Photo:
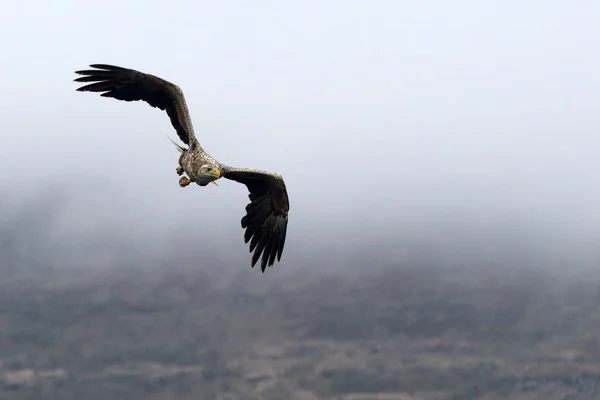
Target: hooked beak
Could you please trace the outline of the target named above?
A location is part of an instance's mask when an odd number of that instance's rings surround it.
[[[213,176],[217,179],[218,179],[222,176],[221,175],[219,170],[215,168],[208,171],[208,175],[209,174]]]
[[[207,173],[209,174],[214,177],[216,179],[210,182],[212,183],[218,186],[217,182],[215,181],[221,177],[221,174],[219,170],[215,168],[216,169],[212,169]]]

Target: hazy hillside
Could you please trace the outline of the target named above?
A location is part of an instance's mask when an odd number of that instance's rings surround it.
[[[577,267],[547,253],[538,253],[522,233],[487,237],[480,231],[465,236],[466,230],[439,230],[437,238],[423,234],[419,246],[401,248],[390,241],[348,246],[339,237],[336,245],[322,245],[303,261],[292,253],[265,274],[221,257],[224,247],[212,246],[219,240],[209,235],[199,246],[196,235],[174,236],[172,244],[117,228],[85,230],[85,223],[73,217],[61,232],[60,217],[68,198],[57,191],[25,201],[6,203],[0,214],[0,396],[1,400],[44,399],[146,399],[150,400],[191,399],[309,400],[322,399],[365,400],[373,399],[404,400],[585,400],[600,399],[600,277]],[[568,251],[560,249],[554,252],[569,260]],[[453,246],[446,238],[454,238],[460,246]]]
[[[283,280],[274,273],[252,277],[241,272],[219,290],[211,273],[184,269],[141,270],[129,267],[103,273],[58,271],[38,279],[31,277],[0,283],[0,374],[2,399],[210,399],[445,399],[600,399],[596,386],[600,379],[600,293],[595,282],[523,273],[474,274],[470,271],[449,273],[427,267],[413,268],[400,265],[358,274],[322,274],[301,280],[289,275]]]

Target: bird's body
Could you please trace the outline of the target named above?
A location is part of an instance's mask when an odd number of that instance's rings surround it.
[[[250,242],[249,249],[253,252],[251,262],[252,268],[261,257],[261,271],[265,271],[266,266],[272,266],[275,260],[280,261],[286,239],[289,205],[286,187],[281,175],[270,171],[232,167],[219,162],[212,157],[203,149],[195,135],[191,119],[183,93],[177,85],[155,76],[130,69],[104,64],[92,64],[91,67],[97,69],[76,71],[81,77],[74,80],[78,82],[94,82],[76,89],[81,91],[103,92],[101,96],[126,101],[142,101],[166,111],[178,136],[188,147],[186,148],[173,142],[181,154],[176,172],[180,175],[187,174],[179,179],[179,185],[184,188],[193,182],[203,187],[219,179],[224,178],[245,184],[249,191],[250,202],[246,207],[246,214],[240,222],[245,230],[244,237],[245,244]]]
[[[178,168],[178,174],[186,173],[190,180],[190,182],[193,182],[201,186],[205,186],[214,181],[211,176],[207,176],[203,172],[203,166],[214,166],[215,178],[219,179],[222,172],[222,164],[218,162],[207,153],[200,149],[193,147],[186,149],[178,146],[178,149],[181,153],[178,162],[181,169]]]

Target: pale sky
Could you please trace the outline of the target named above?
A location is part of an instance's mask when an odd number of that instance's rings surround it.
[[[569,253],[586,248],[593,259],[600,228],[600,183],[597,177],[600,166],[600,47],[600,3],[589,1],[385,1],[154,1],[146,0],[86,2],[67,0],[59,2],[12,2],[2,7],[0,31],[3,76],[0,99],[2,153],[0,182],[5,193],[21,196],[38,186],[66,180],[74,195],[63,229],[72,232],[74,220],[89,232],[113,225],[131,234],[165,238],[184,225],[192,242],[216,241],[242,263],[249,258],[239,223],[248,200],[245,186],[221,179],[219,186],[178,188],[176,170],[178,153],[165,136],[177,137],[165,113],[141,102],[129,103],[75,91],[74,71],[95,63],[109,63],[158,75],[179,85],[184,90],[199,140],[209,153],[225,164],[278,171],[286,180],[291,206],[284,260],[335,244],[341,253],[346,244],[388,240],[394,248],[406,237],[426,238],[447,235],[450,241],[480,237],[476,230],[519,224],[550,240],[543,248]]]

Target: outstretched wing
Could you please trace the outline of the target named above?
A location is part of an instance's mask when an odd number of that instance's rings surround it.
[[[251,253],[254,251],[251,262],[253,268],[262,254],[261,265],[261,271],[264,272],[267,266],[273,266],[276,257],[280,261],[285,242],[288,220],[289,202],[285,184],[281,176],[272,172],[244,169],[224,168],[222,177],[245,184],[249,191],[249,198],[251,202],[245,208],[246,214],[241,220],[241,226],[245,229],[244,242],[250,242],[249,248]]]
[[[152,106],[166,111],[180,139],[187,145],[196,140],[191,119],[182,90],[177,85],[155,76],[131,69],[105,64],[93,64],[89,66],[97,69],[75,71],[75,73],[83,76],[73,80],[77,82],[95,82],[78,88],[77,91],[103,92],[100,96],[126,101],[144,101]]]

